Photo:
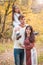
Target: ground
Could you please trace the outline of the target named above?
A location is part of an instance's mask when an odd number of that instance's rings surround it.
[[[14,64],[14,56],[13,56],[13,44],[4,44],[6,46],[6,49],[5,52],[2,52],[0,53],[0,65],[16,65]],[[38,45],[38,44],[36,44],[36,48],[38,52],[39,59],[38,59],[38,65],[43,65],[43,56],[41,55],[43,51],[43,48],[42,45],[40,46],[40,44]],[[11,45],[12,45],[12,48]],[[10,46],[8,47],[8,46]],[[40,46],[40,47],[39,46]],[[10,48],[9,48],[10,47]]]
[[[14,65],[14,59],[13,54],[13,50],[9,50],[11,51],[6,51],[6,52],[0,55],[0,65]]]

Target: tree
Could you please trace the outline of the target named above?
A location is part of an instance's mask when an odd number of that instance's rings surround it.
[[[7,0],[7,2],[8,4],[5,11],[3,22],[2,31],[0,32],[0,36],[3,37],[4,37],[4,33],[3,35],[6,23],[6,19],[8,15],[12,12],[12,11],[13,10],[9,11],[10,5],[12,7],[14,4],[16,0],[11,1],[13,0]],[[2,15],[0,13],[0,23],[1,25],[1,21],[2,17],[1,18]],[[5,4],[5,2],[6,0],[3,0]]]
[[[21,0],[22,5],[28,5],[28,0]]]

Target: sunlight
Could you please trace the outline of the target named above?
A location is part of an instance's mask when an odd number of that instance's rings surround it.
[[[43,4],[43,0],[36,0],[38,4]]]
[[[32,11],[36,13],[41,11],[43,8],[43,0],[32,0]]]

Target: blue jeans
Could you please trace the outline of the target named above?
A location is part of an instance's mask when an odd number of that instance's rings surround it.
[[[24,49],[14,49],[14,53],[15,65],[23,65],[24,59]]]

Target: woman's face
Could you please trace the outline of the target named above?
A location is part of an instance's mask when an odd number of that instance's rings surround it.
[[[17,7],[15,7],[15,11],[16,13],[20,12],[20,9]]]
[[[29,35],[31,32],[30,28],[28,27],[26,30],[27,35]]]

